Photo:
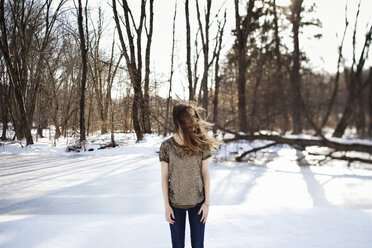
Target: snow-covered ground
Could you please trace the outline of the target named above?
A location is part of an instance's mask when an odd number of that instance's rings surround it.
[[[171,247],[169,225],[164,219],[163,204],[160,182],[160,165],[157,152],[163,137],[148,135],[143,142],[135,143],[133,134],[115,136],[121,145],[115,149],[97,150],[100,144],[108,140],[109,136],[93,137],[94,143],[89,142],[88,147],[95,148],[94,152],[65,153],[67,141],[62,139],[54,147],[49,139],[40,139],[37,144],[24,148],[16,143],[0,147],[0,247],[129,247],[160,248]],[[348,168],[341,164],[328,164],[324,166],[299,166],[297,160],[301,155],[292,148],[285,146],[270,149],[253,163],[247,162],[239,163],[226,160],[235,151],[243,151],[244,143],[235,143],[224,147],[210,159],[211,183],[211,207],[206,229],[205,246],[209,248],[275,248],[279,247],[294,248],[333,247],[368,248],[372,246],[372,170]],[[190,247],[189,232],[187,228],[186,247]]]

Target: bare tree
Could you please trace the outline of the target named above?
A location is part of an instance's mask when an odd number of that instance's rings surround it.
[[[110,136],[111,140],[111,144],[109,144],[113,147],[116,147],[117,145],[115,141],[114,134],[115,127],[114,124],[114,104],[112,100],[111,95],[110,96],[110,103],[111,119],[111,134]]]
[[[55,125],[61,127],[61,134],[65,136],[72,118],[76,116],[76,114],[79,110],[79,106],[80,84],[82,68],[81,61],[81,57],[79,56],[80,48],[78,42],[79,38],[78,36],[68,32],[62,36],[64,39],[61,49],[61,65],[60,69],[64,72],[62,78],[54,85],[52,90],[53,94],[55,110]],[[60,114],[59,119],[57,116],[59,108],[60,110]],[[75,130],[75,126],[73,121],[72,129]],[[60,99],[59,95],[66,96]]]
[[[14,125],[20,139],[25,137],[27,145],[33,144],[33,139],[31,133],[32,120],[35,108],[37,95],[39,91],[39,87],[41,80],[41,72],[45,67],[45,63],[46,50],[50,41],[50,37],[59,12],[66,0],[60,1],[53,14],[51,12],[52,0],[45,1],[43,4],[33,1],[30,2],[25,0],[20,1],[16,1],[12,4],[8,3],[5,5],[4,0],[0,1],[0,9],[1,35],[0,48],[5,61],[9,78],[16,104],[16,109],[13,115],[14,119]]]
[[[107,82],[104,77],[105,62],[100,50],[101,39],[102,39],[104,28],[103,12],[99,6],[98,12],[97,25],[92,24],[93,33],[92,34],[92,40],[90,43],[90,56],[88,62],[89,70],[92,80],[95,93],[96,100],[98,110],[98,114],[101,124],[101,134],[104,134],[108,132],[108,111],[108,107],[105,100],[104,101],[105,96],[106,84]]]
[[[171,60],[171,64],[169,82],[169,88],[167,102],[165,120],[165,128],[164,135],[166,135],[169,131],[171,123],[169,116],[170,116],[170,105],[172,101],[172,95],[171,97],[172,89],[172,83],[174,71],[174,58],[175,38],[175,28],[177,12],[177,1],[175,1],[174,14],[173,18],[172,37],[172,43]]]
[[[290,20],[292,24],[293,39],[293,43],[294,47],[293,46],[292,61],[292,66],[290,74],[291,92],[290,96],[291,98],[292,124],[293,122],[293,133],[297,134],[302,132],[301,117],[301,94],[300,96],[301,89],[300,84],[301,86],[300,67],[301,67],[300,62],[299,36],[299,30],[301,23],[301,13],[303,8],[302,6],[303,0],[293,0],[290,8],[291,12]]]
[[[246,71],[247,67],[246,56],[246,48],[249,35],[253,29],[252,23],[254,18],[253,15],[253,9],[255,4],[255,0],[249,0],[247,4],[247,11],[246,16],[242,19],[239,12],[239,1],[235,0],[235,31],[236,39],[237,59],[238,71],[237,76],[238,92],[239,96],[238,101],[239,125],[241,131],[248,131],[248,126],[246,112]]]
[[[114,46],[115,48],[115,34],[112,43],[110,59],[106,59],[104,55],[101,51],[101,40],[103,36],[104,27],[104,22],[102,12],[99,7],[98,14],[97,27],[93,26],[94,30],[93,35],[93,41],[91,42],[90,55],[89,66],[94,88],[95,93],[97,100],[98,115],[101,123],[101,134],[104,134],[108,132],[109,124],[109,118],[108,118],[110,103],[110,98],[113,80],[120,63],[123,56],[121,53],[119,57],[115,62],[114,54],[115,56]]]
[[[193,80],[192,93],[194,101],[196,97],[196,91],[199,79],[198,68],[199,60],[202,49],[199,49],[198,46],[198,41],[199,31],[198,31],[195,36],[194,45],[195,50],[194,61]],[[198,97],[198,101],[200,102],[201,93],[202,87],[199,88],[200,91]]]
[[[279,103],[278,109],[280,109],[281,119],[285,124],[283,128],[284,133],[287,129],[289,121],[288,120],[288,113],[286,101],[286,94],[285,85],[283,81],[284,77],[282,70],[283,64],[282,53],[281,55],[280,47],[282,46],[281,41],[279,34],[279,20],[277,7],[276,0],[273,0],[272,4],[273,12],[273,16],[274,38],[275,48],[274,50],[276,66],[275,69],[275,87],[280,94],[277,94],[279,101],[276,102]]]
[[[255,79],[255,83],[252,100],[252,108],[250,116],[250,122],[249,129],[250,133],[255,133],[253,132],[258,131],[260,123],[256,119],[259,111],[258,108],[258,94],[259,88],[262,83],[263,80],[262,80],[264,69],[265,60],[267,60],[267,56],[264,51],[264,49],[267,45],[265,40],[267,40],[265,36],[262,40],[259,48],[256,49],[257,51],[256,65]]]
[[[3,123],[2,130],[1,140],[7,140],[7,133],[9,117],[9,88],[9,84],[8,79],[6,73],[5,64],[2,57],[0,57],[0,98],[1,122]]]
[[[340,68],[343,61],[343,53],[342,51],[347,29],[349,24],[349,22],[347,16],[347,4],[345,7],[345,26],[342,37],[341,42],[338,48],[338,53],[337,70],[336,75],[334,81],[334,89],[331,97],[330,102],[327,108],[327,110],[321,125],[321,128],[323,128],[327,122],[329,117],[336,98],[339,86],[340,74]]]
[[[116,62],[115,63],[114,53],[115,55],[114,48],[116,43],[115,42],[115,35],[113,38],[111,52],[111,58],[110,58],[108,71],[107,82],[106,102],[105,106],[106,106],[110,105],[111,117],[111,144],[114,148],[116,145],[114,138],[114,108],[112,98],[112,89],[115,77],[117,73],[123,54],[120,54],[120,55]]]
[[[195,1],[196,3],[197,16],[202,44],[202,49],[204,57],[203,62],[203,75],[201,83],[201,88],[203,93],[202,102],[202,106],[205,110],[205,113],[207,117],[208,115],[208,101],[209,103],[208,94],[208,74],[209,68],[211,64],[209,61],[209,37],[210,19],[210,15],[212,0],[207,0],[206,5],[206,7],[204,11],[205,14],[204,19],[205,17],[204,29],[202,24],[198,1]]]
[[[190,26],[189,7],[189,0],[185,0],[185,8],[186,28],[186,45],[187,55],[186,59],[187,69],[187,74],[188,80],[189,86],[188,84],[189,92],[189,100],[194,100],[195,96],[195,91],[193,87],[192,73],[191,62],[191,43]]]
[[[147,25],[145,25],[146,37],[147,38],[146,42],[145,61],[145,68],[144,89],[144,100],[142,108],[143,108],[142,115],[142,117],[144,125],[144,132],[147,133],[151,133],[150,110],[150,98],[149,94],[150,72],[150,56],[152,39],[153,31],[153,21],[154,17],[153,6],[153,0],[150,0],[149,13],[149,30],[147,29]]]
[[[133,125],[137,136],[137,140],[141,140],[143,137],[143,131],[148,132],[152,131],[147,129],[150,122],[145,118],[150,118],[149,113],[149,105],[147,96],[144,97],[142,87],[142,71],[143,67],[142,62],[142,34],[144,26],[147,31],[145,19],[146,15],[146,0],[141,0],[141,9],[138,26],[136,24],[130,8],[127,1],[123,0],[121,5],[123,10],[124,18],[120,17],[119,16],[116,5],[116,0],[112,0],[112,6],[116,25],[122,50],[126,63],[129,72],[129,76],[134,90],[134,96],[132,108],[132,113]],[[150,11],[149,32],[146,31],[146,37],[147,41],[145,59],[146,57],[145,66],[145,91],[149,90],[148,86],[149,82],[150,62],[150,52],[152,35],[153,17],[153,4],[154,0],[150,0]],[[126,32],[126,40],[124,36],[121,26],[124,25]],[[142,114],[139,113],[140,107],[142,111]],[[133,28],[135,32],[131,32]],[[134,38],[136,38],[136,45]]]
[[[369,102],[368,100],[369,108],[369,122],[368,133],[371,138],[372,136],[372,67],[370,67],[369,72],[368,85],[369,83]]]
[[[215,88],[213,102],[213,123],[218,123],[218,112],[219,92],[221,78],[219,70],[220,56],[222,45],[223,35],[226,22],[226,12],[225,10],[224,15],[223,23],[219,22],[218,27],[218,34],[217,39],[218,43],[216,52],[214,56],[215,56],[215,65],[214,72],[215,84]],[[213,133],[216,134],[217,129],[214,125],[213,129]]]
[[[80,44],[81,59],[82,67],[81,79],[80,90],[80,142],[84,142],[86,139],[85,115],[85,99],[86,83],[88,68],[87,58],[88,52],[88,47],[89,47],[86,43],[89,39],[87,38],[88,32],[85,33],[84,28],[83,9],[82,5],[81,0],[78,0],[77,16],[78,20],[78,24]],[[87,0],[86,0],[85,7],[85,28],[88,29],[87,20]]]
[[[358,62],[356,60],[356,33],[361,0],[358,5],[355,22],[352,41],[353,47],[353,60],[348,77],[346,81],[347,85],[348,93],[347,101],[341,118],[337,125],[335,130],[333,134],[334,137],[341,137],[344,133],[346,128],[351,122],[356,112],[356,104],[358,103],[357,99],[362,97],[363,90],[368,84],[368,80],[363,82],[362,77],[363,68],[366,61],[368,57],[369,49],[372,39],[372,25],[369,26],[365,38],[361,53]]]

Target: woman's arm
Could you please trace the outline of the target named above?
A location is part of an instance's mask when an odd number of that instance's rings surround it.
[[[172,209],[169,203],[168,188],[169,176],[168,167],[168,163],[164,161],[161,161],[161,183],[164,201],[165,211],[165,215],[166,221],[170,223],[171,224],[175,224],[173,223],[176,221],[172,220],[172,218],[175,219],[175,217]]]
[[[207,159],[202,161],[202,177],[204,186],[205,202],[208,206],[210,203],[210,183],[209,166],[209,159]]]
[[[204,223],[206,222],[208,216],[210,201],[210,184],[209,165],[209,159],[206,159],[202,161],[202,168],[201,173],[202,171],[202,176],[204,187],[204,193],[205,199],[204,203],[201,207],[198,213],[200,216],[200,213],[202,213],[202,217],[200,221]]]

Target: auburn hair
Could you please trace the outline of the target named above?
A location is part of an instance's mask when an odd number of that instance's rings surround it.
[[[219,142],[215,138],[208,136],[208,127],[214,125],[206,121],[201,118],[201,112],[205,110],[198,106],[195,102],[191,101],[187,101],[176,104],[173,108],[173,120],[176,132],[182,132],[184,144],[182,145],[185,147],[182,152],[182,155],[188,154],[189,155],[193,155],[200,151],[210,151],[218,149]]]

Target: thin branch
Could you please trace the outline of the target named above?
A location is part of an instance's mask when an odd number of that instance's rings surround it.
[[[254,148],[243,153],[239,156],[235,158],[236,161],[241,162],[244,157],[251,153],[259,151],[267,148],[273,146],[277,145],[277,142],[273,142],[273,143],[268,144],[264,146]]]

